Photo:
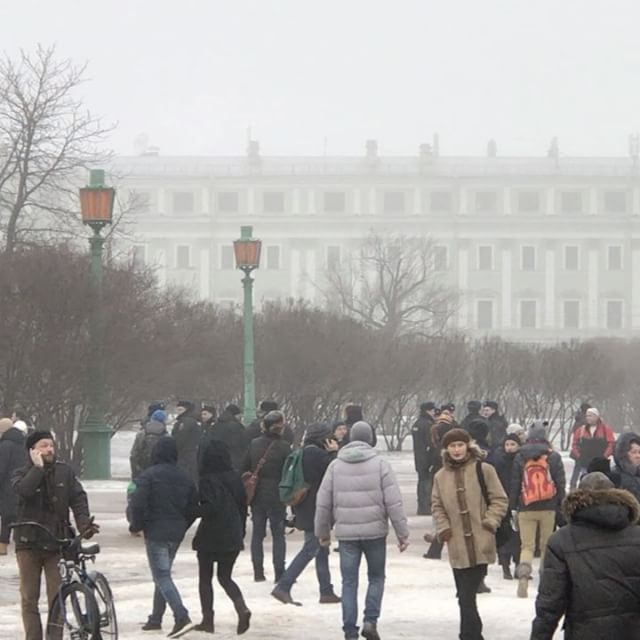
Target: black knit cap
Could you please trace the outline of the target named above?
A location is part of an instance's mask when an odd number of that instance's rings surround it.
[[[522,445],[522,442],[518,435],[514,433],[510,434],[507,434],[504,439],[503,442],[503,446],[508,441],[512,441],[516,443],[520,446]]]
[[[32,449],[39,441],[43,439],[47,439],[54,440],[54,435],[49,431],[41,430],[39,431],[35,431],[28,435],[26,439],[25,443],[27,450]]]

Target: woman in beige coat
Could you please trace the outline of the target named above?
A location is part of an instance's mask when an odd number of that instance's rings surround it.
[[[482,623],[477,609],[476,598],[477,590],[485,575],[488,564],[495,562],[496,556],[495,532],[507,511],[508,501],[496,472],[492,466],[482,463],[485,454],[472,442],[468,433],[461,429],[454,429],[445,434],[442,441],[444,466],[434,477],[432,500],[432,511],[439,541],[447,543],[449,559],[453,570],[461,616],[460,640],[482,640]],[[487,490],[489,504],[485,503],[478,473],[482,473]]]

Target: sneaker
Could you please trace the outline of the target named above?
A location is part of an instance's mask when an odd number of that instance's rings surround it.
[[[162,629],[161,623],[157,623],[148,621],[140,628],[144,631],[157,631]]]
[[[380,640],[380,637],[377,631],[376,624],[369,622],[364,622],[363,627],[361,632],[361,636],[367,640]]]
[[[176,622],[172,630],[167,637],[170,638],[178,638],[184,635],[193,629],[195,625],[191,621],[188,617],[184,619]]]
[[[332,592],[331,594],[320,595],[319,604],[334,604],[341,603],[341,598]]]

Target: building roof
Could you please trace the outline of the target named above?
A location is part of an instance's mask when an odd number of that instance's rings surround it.
[[[116,157],[113,162],[113,170],[130,176],[238,177],[259,176],[365,176],[369,175],[388,176],[398,176],[427,175],[437,177],[456,178],[521,176],[526,177],[556,177],[560,176],[626,178],[640,176],[640,163],[628,157],[562,157],[558,159],[545,157],[463,157],[443,156],[421,160],[416,156],[383,156],[373,159],[352,156],[263,156],[257,161],[251,162],[246,156],[179,156],[141,155]]]

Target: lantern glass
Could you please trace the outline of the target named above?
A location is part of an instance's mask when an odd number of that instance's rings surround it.
[[[242,239],[234,242],[234,248],[236,267],[240,269],[247,270],[257,269],[259,267],[261,248],[261,241],[254,239]]]
[[[112,221],[112,216],[115,197],[115,189],[111,188],[98,188],[89,187],[80,189],[80,196],[82,220],[86,224],[97,223],[110,224]]]

